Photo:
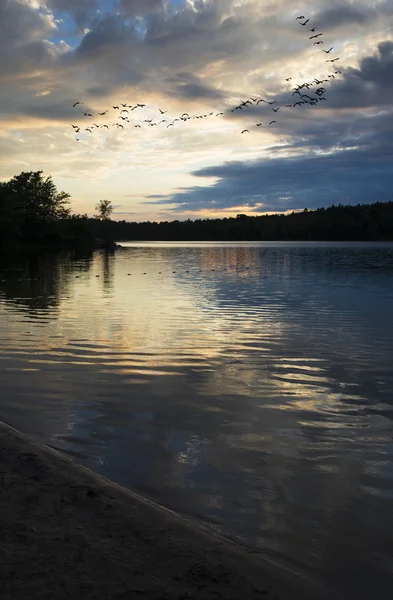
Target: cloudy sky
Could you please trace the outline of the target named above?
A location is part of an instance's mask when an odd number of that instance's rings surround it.
[[[22,171],[43,170],[45,175],[52,175],[58,188],[71,193],[74,212],[92,214],[97,200],[110,199],[115,207],[114,218],[130,220],[165,220],[264,213],[332,205],[393,200],[393,3],[389,0],[183,0],[0,0],[0,180],[5,180]],[[326,82],[301,89],[299,93],[323,100],[294,107],[286,106],[302,99],[293,89],[315,79]],[[235,110],[248,97],[257,100]],[[316,95],[319,86],[327,91]]]

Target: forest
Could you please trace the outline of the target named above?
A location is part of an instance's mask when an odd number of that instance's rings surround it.
[[[124,221],[111,221],[110,226],[111,236],[117,240],[157,240],[168,241],[172,240],[183,241],[310,241],[393,241],[393,201],[388,202],[378,202],[368,205],[345,206],[341,205],[302,211],[285,215],[281,214],[256,216],[238,215],[234,218],[155,222],[132,223]]]
[[[281,214],[248,216],[240,214],[232,218],[214,219],[178,220],[158,222],[133,222],[113,220],[111,201],[101,199],[96,206],[97,214],[95,218],[71,213],[69,193],[58,192],[51,176],[44,177],[42,171],[22,173],[5,182],[0,182],[0,247],[7,247],[15,245],[49,247],[60,249],[96,245],[98,240],[103,240],[109,244],[126,240],[163,241],[393,241],[393,201],[351,205],[338,205],[312,210],[305,209],[285,215]]]

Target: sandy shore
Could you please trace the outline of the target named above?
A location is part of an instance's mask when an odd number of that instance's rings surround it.
[[[78,465],[50,448],[31,440],[0,421],[0,593],[2,600],[37,599],[137,599],[160,600],[216,599],[273,600],[314,599],[327,597],[319,590],[292,574],[268,563],[257,556],[224,539],[207,533],[171,512],[140,497]]]

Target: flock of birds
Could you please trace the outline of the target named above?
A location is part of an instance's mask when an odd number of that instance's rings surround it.
[[[251,97],[232,108],[218,112],[212,111],[196,115],[191,115],[186,112],[170,120],[165,115],[169,112],[160,108],[158,117],[134,122],[131,117],[147,107],[147,105],[139,103],[135,104],[122,103],[112,106],[112,111],[117,111],[117,116],[115,122],[109,123],[99,123],[92,121],[86,128],[82,125],[71,124],[76,136],[84,132],[91,135],[95,131],[105,129],[109,132],[112,127],[123,130],[125,126],[130,125],[137,129],[144,127],[164,127],[168,129],[179,123],[197,119],[215,118],[264,104],[276,115],[280,109],[291,109],[307,105],[314,106],[321,102],[326,102],[326,88],[323,84],[329,83],[338,75],[343,73],[337,69],[322,79],[315,78],[312,82],[303,82],[292,89],[292,101],[284,104],[276,101],[257,97]],[[312,34],[308,39],[316,46],[324,45],[323,34],[313,25],[309,30]],[[101,112],[95,113],[91,110],[83,110],[82,116],[86,118],[106,117],[111,110],[107,109]],[[321,49],[328,57],[324,62],[332,64],[340,60],[339,57],[330,58],[333,46],[328,49]],[[271,126],[277,123],[276,118],[267,119],[266,124],[261,122],[255,123],[255,127]],[[310,18],[305,19],[303,14],[294,19],[303,27],[309,25]],[[84,105],[84,101],[77,101],[73,104],[73,108]],[[251,133],[250,129],[243,129],[240,134]],[[289,83],[293,77],[289,77],[284,80]],[[76,141],[81,141],[82,137],[75,137]]]

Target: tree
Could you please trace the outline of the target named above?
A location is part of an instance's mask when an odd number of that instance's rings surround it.
[[[71,211],[69,205],[69,194],[62,192],[58,192],[51,176],[45,178],[42,171],[23,172],[8,181],[2,183],[0,187],[0,231],[3,245],[17,238],[22,239],[27,242],[35,242],[40,239],[47,238],[55,234],[58,223],[62,220],[69,218]]]
[[[47,221],[52,221],[69,217],[71,210],[69,206],[69,201],[70,195],[64,192],[58,192],[51,176],[44,178],[42,170],[34,172],[23,172],[2,185],[4,195],[8,197],[8,201],[12,206],[14,211],[18,212],[22,221],[30,226]]]
[[[107,221],[110,220],[110,217],[113,211],[113,207],[111,201],[109,200],[101,200],[97,203],[95,208],[98,214],[97,218],[103,221]]]

